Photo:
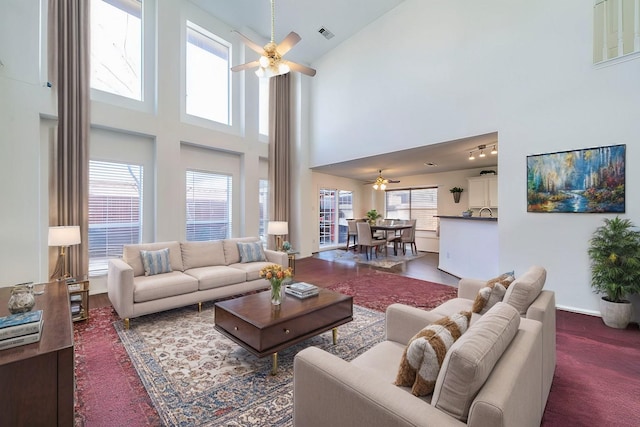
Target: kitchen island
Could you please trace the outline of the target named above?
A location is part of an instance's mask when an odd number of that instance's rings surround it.
[[[440,223],[439,256],[439,269],[460,278],[465,277],[488,279],[498,276],[499,263],[498,230],[498,218],[486,217],[439,216]]]

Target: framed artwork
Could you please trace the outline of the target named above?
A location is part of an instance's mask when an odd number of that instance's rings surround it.
[[[598,213],[625,213],[625,159],[626,145],[609,146],[527,156],[527,212]]]

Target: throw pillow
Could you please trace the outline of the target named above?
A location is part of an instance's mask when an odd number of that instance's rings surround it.
[[[497,303],[502,301],[508,287],[515,279],[512,271],[501,275],[488,281],[487,282],[486,286],[480,289],[473,304],[472,311],[474,313],[484,314]]]
[[[163,249],[154,251],[140,250],[145,274],[145,276],[149,276],[164,273],[173,272],[169,258],[169,248],[165,248]]]
[[[399,386],[412,387],[412,393],[416,396],[424,396],[429,394],[433,391],[441,365],[449,348],[468,328],[471,315],[471,312],[460,312],[449,317],[445,317],[424,328],[411,339],[402,356],[400,367],[394,384]]]
[[[261,243],[259,242],[244,243],[238,242],[237,244],[240,257],[240,262],[243,263],[267,261]]]

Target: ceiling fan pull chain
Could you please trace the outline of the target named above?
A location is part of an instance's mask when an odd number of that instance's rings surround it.
[[[272,18],[271,25],[271,42],[274,43],[275,37],[274,31],[275,25],[275,0],[271,0],[271,20]]]

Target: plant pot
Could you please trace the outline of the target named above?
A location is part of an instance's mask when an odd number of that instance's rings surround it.
[[[630,321],[632,316],[632,305],[629,301],[617,302],[611,302],[602,297],[600,301],[600,310],[603,322],[608,326],[613,328],[624,329],[626,328]]]
[[[461,193],[459,192],[454,192],[453,195],[454,201],[455,203],[459,203],[460,201]]]

